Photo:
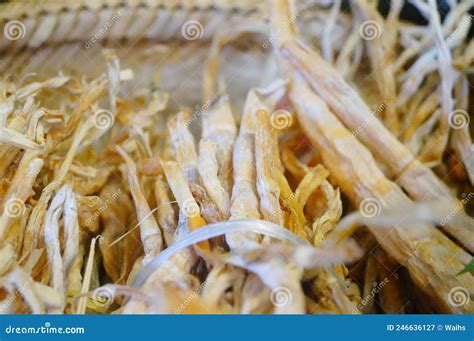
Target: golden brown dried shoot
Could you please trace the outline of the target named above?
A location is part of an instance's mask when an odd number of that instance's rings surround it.
[[[198,159],[195,147],[194,137],[193,137],[188,128],[188,122],[190,113],[187,111],[181,111],[168,121],[168,128],[172,144],[174,148],[176,156],[176,160],[184,173],[186,178],[190,182],[198,183],[198,176],[197,169]]]
[[[340,187],[357,203],[365,207],[363,200],[371,200],[376,202],[380,209],[403,203],[407,204],[409,200],[398,186],[386,179],[377,166],[372,156],[365,147],[352,136],[335,117],[326,105],[308,86],[303,78],[296,73],[292,74],[293,85],[290,94],[293,103],[297,109],[302,126],[321,155],[325,164]],[[412,228],[404,225],[393,226],[393,233],[387,234],[376,228],[369,228],[382,246],[394,259],[408,268],[416,284],[429,295],[435,299],[440,309],[447,311],[462,311],[469,308],[459,308],[450,306],[446,300],[448,291],[454,286],[458,285],[460,278],[456,278],[456,271],[452,267],[461,269],[469,260],[469,255],[453,243],[439,231],[428,225],[416,224]],[[472,279],[466,278],[464,285],[469,286]],[[433,279],[433,271],[439,275]],[[450,265],[446,264],[449,258]]]
[[[201,216],[201,209],[195,200],[188,184],[181,169],[175,161],[163,161],[162,159],[161,163],[167,180],[180,209],[180,221],[182,219],[188,230],[195,229],[207,224]],[[209,243],[206,241],[198,244],[199,249],[203,252],[207,252],[210,248]]]

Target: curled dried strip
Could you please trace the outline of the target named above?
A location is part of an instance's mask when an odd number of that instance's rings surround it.
[[[309,171],[303,178],[299,184],[295,192],[295,196],[300,205],[303,207],[306,205],[310,196],[323,182],[329,175],[328,171],[323,165],[318,165]]]
[[[8,232],[8,228],[12,221],[23,213],[25,207],[25,203],[30,196],[34,194],[33,190],[33,186],[39,173],[42,168],[44,163],[42,159],[37,157],[36,153],[25,152],[10,186],[5,196],[5,200],[3,204],[3,212],[0,218],[0,239]]]
[[[199,144],[199,150],[198,169],[203,185],[213,202],[219,209],[221,215],[226,218],[229,216],[230,204],[229,196],[226,190],[225,190],[218,177],[217,147],[215,143],[210,140],[202,139]]]
[[[326,235],[335,227],[342,215],[342,202],[341,202],[339,189],[334,190],[330,183],[326,180],[324,180],[321,185],[322,190],[326,198],[327,205],[326,209],[323,214],[316,219],[313,223],[312,227],[313,237],[313,244],[317,246],[321,244],[324,240]]]
[[[63,261],[61,255],[61,247],[59,237],[59,219],[63,212],[68,188],[69,187],[65,186],[61,188],[53,199],[50,206],[46,212],[44,232],[44,240],[47,252],[49,270],[51,277],[50,282],[53,288],[60,294],[62,303],[59,311],[55,311],[56,313],[60,313],[64,310],[66,294],[65,287],[65,274]]]
[[[275,177],[277,182],[280,189],[280,203],[284,213],[285,217],[285,226],[291,231],[303,239],[307,238],[305,231],[306,219],[303,211],[303,207],[298,201],[289,185],[287,180],[281,172],[275,170]]]

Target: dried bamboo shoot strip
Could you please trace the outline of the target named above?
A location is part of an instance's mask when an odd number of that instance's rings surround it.
[[[121,147],[117,146],[117,150],[124,160],[127,166],[130,191],[134,200],[137,213],[137,218],[140,223],[141,238],[145,254],[143,261],[145,263],[149,261],[161,251],[163,245],[161,231],[152,214],[149,206],[145,198],[138,179],[135,163]]]

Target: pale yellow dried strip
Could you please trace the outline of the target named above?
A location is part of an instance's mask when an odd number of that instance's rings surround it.
[[[9,243],[4,245],[0,248],[0,276],[4,275],[10,268],[14,263],[16,260],[16,254],[13,246]]]
[[[0,128],[0,143],[8,144],[14,146],[18,148],[25,149],[40,150],[43,146],[32,141],[23,135],[19,133],[14,130],[7,128]]]
[[[64,203],[63,219],[64,227],[64,241],[63,260],[64,278],[67,278],[72,265],[77,257],[79,245],[79,228],[78,215],[75,195],[70,186],[65,186],[66,190],[66,195]]]
[[[42,82],[34,82],[27,85],[17,91],[15,95],[17,100],[21,100],[34,95],[38,92],[43,89],[51,89],[58,88],[62,86],[70,80],[70,77],[58,76],[59,77],[52,78],[46,81]]]
[[[323,165],[318,165],[309,171],[303,178],[299,184],[295,192],[295,196],[301,206],[305,206],[310,196],[322,183],[329,175],[328,171]]]
[[[343,208],[342,207],[342,203],[340,197],[340,193],[339,188],[335,190],[327,180],[323,180],[321,187],[326,198],[327,207],[323,214],[316,219],[313,223],[312,227],[313,235],[313,244],[316,246],[320,245],[324,240],[329,231],[333,229],[341,217]]]
[[[160,160],[167,180],[172,192],[174,196],[177,201],[181,211],[188,217],[199,213],[199,207],[194,199],[182,170],[176,162],[172,161],[168,161]]]
[[[222,96],[206,110],[202,114],[202,138],[213,141],[217,147],[216,156],[219,167],[218,175],[223,187],[227,193],[230,193],[232,186],[232,152],[237,133],[237,128],[234,116],[227,96]]]
[[[257,195],[256,180],[255,138],[256,124],[256,112],[259,110],[269,110],[268,106],[262,102],[257,93],[256,88],[249,91],[245,104],[241,120],[239,135],[234,145],[233,158],[234,183],[231,200],[231,220],[240,219],[261,219],[259,203],[259,199]],[[253,248],[258,246],[259,235],[248,233],[245,234],[237,233],[226,234],[226,240],[231,249],[236,248]]]
[[[59,237],[59,220],[63,212],[64,207],[64,203],[66,199],[67,186],[63,186],[57,193],[53,199],[47,212],[45,217],[44,238],[48,259],[49,272],[51,276],[50,283],[55,290],[57,290],[61,297],[61,308],[56,311],[50,311],[53,313],[60,313],[64,310],[66,294],[65,289],[64,265],[61,255],[61,247]]]
[[[5,196],[5,201],[3,207],[3,212],[0,221],[0,240],[8,230],[9,226],[16,216],[16,214],[12,214],[11,210],[20,209],[18,213],[22,213],[26,201],[30,196],[34,194],[33,189],[32,189],[38,175],[43,166],[43,160],[35,155],[27,152],[26,151],[20,163],[10,186]]]
[[[155,219],[151,213],[151,211],[143,193],[137,174],[136,166],[134,162],[126,152],[119,146],[116,147],[117,152],[121,155],[124,160],[127,167],[128,175],[128,180],[130,189],[134,202],[137,213],[137,218],[140,223],[140,233],[145,255],[143,262],[146,263],[160,253],[163,245],[161,231]]]
[[[181,111],[169,120],[168,121],[168,128],[171,140],[176,154],[176,158],[188,181],[198,183],[197,164],[198,157],[196,152],[194,138],[190,132],[187,124],[189,113]]]
[[[265,219],[279,225],[283,226],[283,213],[279,204],[280,190],[278,185],[273,176],[273,172],[278,168],[275,162],[273,153],[268,151],[269,146],[273,144],[273,138],[268,113],[262,110],[256,112],[257,126],[255,137],[255,153],[257,177],[257,188],[260,198],[260,209],[262,214]]]
[[[217,157],[218,149],[217,145],[213,141],[206,139],[200,139],[199,148],[198,169],[203,185],[210,197],[217,206],[221,214],[227,219],[230,213],[230,202],[229,195],[223,186],[218,176],[218,171],[219,169]]]
[[[92,238],[91,241],[86,265],[84,270],[84,274],[82,284],[81,290],[80,294],[85,295],[79,299],[78,303],[75,314],[85,314],[87,305],[87,299],[86,295],[89,291],[90,287],[91,278],[95,261],[94,262],[95,252],[95,247],[97,238]]]

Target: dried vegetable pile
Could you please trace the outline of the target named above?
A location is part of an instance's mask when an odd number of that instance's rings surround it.
[[[399,20],[402,2],[393,1],[387,17],[382,16],[371,1],[353,1],[351,14],[342,11],[340,0],[294,8],[292,1],[274,0],[268,5],[269,29],[264,46],[278,62],[279,77],[248,91],[241,112],[236,112],[224,78],[219,76],[222,50],[228,45],[261,33],[259,25],[227,28],[214,37],[203,72],[203,98],[199,111],[183,107],[177,113],[170,108],[170,94],[160,89],[123,94],[123,86],[134,77],[134,70],[122,68],[116,50],[104,49],[107,70],[94,80],[61,73],[47,80],[36,75],[0,80],[0,308],[3,313],[312,313],[412,313],[419,312],[474,313],[472,255],[474,248],[474,221],[465,211],[473,197],[474,166],[468,114],[473,108],[472,85],[474,42],[467,39],[474,1],[455,3],[442,23],[434,0],[412,2],[429,24],[421,26]],[[306,12],[318,13],[318,40],[305,44],[296,24]]]

